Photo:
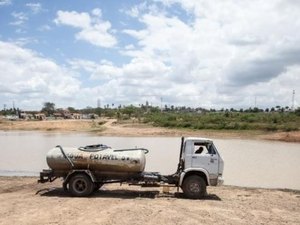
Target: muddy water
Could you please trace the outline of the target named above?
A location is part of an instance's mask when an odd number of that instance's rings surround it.
[[[1,146],[0,151],[1,155],[0,160],[0,175],[8,176],[15,175],[19,176],[26,175],[38,175],[39,171],[48,167],[46,163],[45,156],[48,150],[56,145],[69,146],[82,146],[100,143],[108,145],[114,148],[124,148],[143,147],[151,150],[147,155],[146,171],[160,172],[162,174],[171,174],[176,171],[178,162],[180,143],[180,138],[168,137],[102,137],[85,134],[26,132],[6,132],[0,131],[0,142]],[[300,168],[300,144],[279,142],[250,140],[228,139],[214,139],[215,143],[225,162],[224,174],[225,184],[230,185],[253,187],[278,188],[300,189],[300,179],[298,179]]]

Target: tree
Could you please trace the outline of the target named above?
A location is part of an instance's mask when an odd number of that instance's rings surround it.
[[[300,107],[298,107],[295,111],[296,115],[299,116],[300,116]]]
[[[73,107],[69,107],[66,109],[68,109],[70,113],[76,113],[78,111]]]
[[[49,116],[55,112],[55,104],[50,102],[45,102],[43,107],[41,111],[45,113]]]
[[[136,107],[132,106],[134,105],[129,105],[131,106],[128,106],[122,109],[122,111],[123,113],[128,115],[129,117],[130,118],[133,113],[137,110]]]
[[[281,107],[281,106],[278,105],[274,108],[276,108],[276,111],[280,111]]]

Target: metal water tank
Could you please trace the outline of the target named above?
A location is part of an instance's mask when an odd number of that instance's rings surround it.
[[[107,146],[103,145],[91,145],[89,146],[76,148],[72,147],[65,147],[57,146],[49,151],[46,157],[48,166],[53,170],[57,170],[62,171],[73,169],[88,169],[92,171],[124,172],[144,172],[146,160],[144,155],[149,151],[143,148],[123,149],[113,149]]]

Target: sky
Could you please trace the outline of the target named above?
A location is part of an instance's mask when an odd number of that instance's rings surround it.
[[[243,108],[256,107],[263,108],[279,106],[300,107],[300,0],[209,0],[156,0],[148,1],[128,0],[124,1],[112,0],[95,1],[89,0],[54,0],[50,1],[0,0],[0,108],[10,108],[14,106],[24,110],[40,110],[45,102],[53,102],[59,108],[73,107],[78,108],[103,106],[134,105],[149,103],[154,106],[168,105],[210,108]],[[293,102],[293,89],[295,93]]]

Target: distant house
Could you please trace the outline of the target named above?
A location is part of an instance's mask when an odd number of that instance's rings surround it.
[[[28,120],[32,120],[36,119],[35,115],[30,113],[25,113],[27,112],[23,111],[21,113],[20,111],[19,118],[21,119]],[[44,113],[43,115],[45,115]]]
[[[62,113],[60,112],[55,112],[54,114],[53,112],[53,117],[56,119],[63,119],[64,117]]]
[[[82,114],[82,119],[97,119],[100,117],[96,114],[91,113],[89,114]]]
[[[37,120],[46,120],[46,115],[43,113],[36,113],[35,115],[34,113],[34,118]]]
[[[34,120],[35,118],[34,114],[28,113],[26,113],[25,121],[26,120]]]
[[[71,116],[72,119],[82,119],[82,114],[78,113],[72,113]]]
[[[20,118],[16,115],[8,115],[4,117],[8,120],[14,121],[19,119]]]
[[[90,118],[89,114],[82,114],[82,119],[90,119]]]
[[[63,110],[62,111],[62,112],[64,119],[72,119],[72,115],[69,110],[65,109]]]
[[[57,119],[72,119],[72,115],[68,109],[66,109],[59,108],[56,113],[53,113],[53,116]]]
[[[19,114],[19,118],[22,119],[28,119],[27,116],[28,116],[26,112],[25,111],[21,111]]]

